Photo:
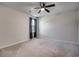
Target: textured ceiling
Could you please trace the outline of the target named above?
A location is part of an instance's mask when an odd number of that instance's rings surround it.
[[[8,7],[13,8],[26,13],[33,16],[39,16],[37,17],[42,16],[52,14],[59,13],[67,11],[76,10],[79,8],[79,2],[46,2],[47,5],[54,3],[57,5],[54,7],[48,8],[50,11],[50,13],[45,12],[47,11],[42,11],[40,14],[36,13],[40,10],[39,9],[37,10],[32,8],[39,7],[39,2],[0,2],[0,5]]]

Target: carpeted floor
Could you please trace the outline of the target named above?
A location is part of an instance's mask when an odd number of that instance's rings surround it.
[[[26,42],[19,44],[18,44],[14,46],[8,47],[1,50],[0,51],[0,56],[3,57],[70,57],[79,56],[79,52],[78,49],[79,49],[78,45],[67,43],[59,41],[44,39],[32,39],[34,40],[30,40]]]

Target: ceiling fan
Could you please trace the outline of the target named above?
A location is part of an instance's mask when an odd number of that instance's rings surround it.
[[[41,9],[37,12],[40,13],[41,11],[45,11],[44,10],[49,13],[51,11],[46,8],[53,7],[56,5],[54,4],[47,5],[43,2],[40,2],[40,7],[33,8],[36,9]]]

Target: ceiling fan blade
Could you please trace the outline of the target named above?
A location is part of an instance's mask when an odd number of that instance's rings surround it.
[[[47,9],[44,10],[47,11],[48,13],[51,12]]]
[[[45,3],[43,1],[43,7],[45,7]]]
[[[40,1],[40,5],[41,7],[41,3]]]
[[[42,9],[42,2],[40,2],[40,6]]]
[[[33,8],[36,9],[40,9],[40,7],[35,7],[37,8]]]
[[[40,10],[37,12],[40,13],[42,11]]]
[[[55,5],[56,4],[53,4],[45,6],[46,7],[54,7]]]

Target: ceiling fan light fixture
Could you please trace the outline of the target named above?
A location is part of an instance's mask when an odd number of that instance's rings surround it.
[[[44,11],[44,8],[41,8],[41,11]]]

